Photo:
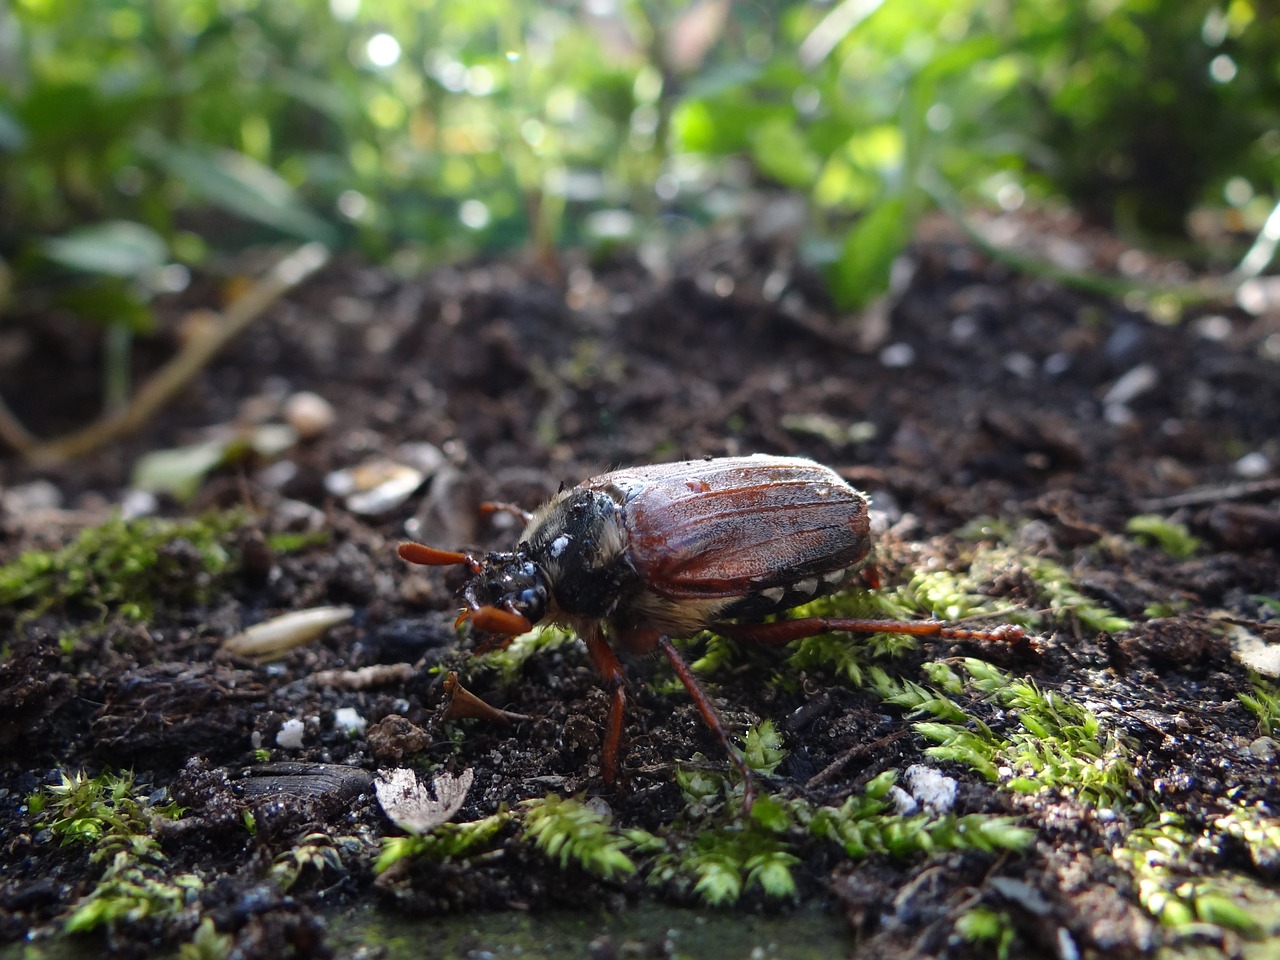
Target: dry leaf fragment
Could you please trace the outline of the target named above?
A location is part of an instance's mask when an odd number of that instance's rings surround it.
[[[398,827],[412,834],[421,835],[450,820],[462,806],[473,780],[473,770],[468,768],[457,777],[442,772],[433,779],[434,798],[411,769],[404,768],[381,771],[374,783],[375,793],[385,813]]]
[[[449,700],[444,715],[445,720],[472,718],[508,725],[515,721],[532,719],[529,716],[499,709],[489,704],[464,687],[458,679],[457,673],[452,671],[447,674],[443,684],[444,691]]]

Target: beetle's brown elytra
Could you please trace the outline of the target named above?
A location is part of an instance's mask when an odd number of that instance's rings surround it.
[[[729,741],[715,709],[671,641],[707,629],[745,642],[784,643],[825,632],[894,632],[964,638],[1015,640],[1023,635],[1017,626],[977,632],[936,621],[886,621],[815,617],[763,624],[761,620],[835,591],[865,561],[871,546],[867,499],[832,470],[808,459],[758,454],[746,457],[712,458],[629,468],[600,475],[561,492],[531,516],[514,550],[476,556],[403,542],[399,556],[420,565],[467,565],[472,576],[462,590],[463,614],[479,630],[510,639],[545,621],[574,629],[582,638],[611,695],[610,717],[603,748],[602,775],[607,785],[616,782],[625,703],[625,674],[610,644],[614,641],[633,654],[663,651],[706,722],[744,776],[744,802],[749,807],[755,792],[752,773]],[[517,507],[498,503],[493,507],[524,515]]]

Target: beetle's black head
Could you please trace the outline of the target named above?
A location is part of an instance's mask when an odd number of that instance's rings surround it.
[[[486,607],[492,607],[522,616],[531,624],[539,622],[546,614],[549,592],[543,571],[521,550],[508,553],[489,553],[480,562],[481,568],[464,588],[462,596],[468,607],[473,611]]]

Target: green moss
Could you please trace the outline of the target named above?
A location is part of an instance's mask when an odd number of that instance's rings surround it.
[[[704,632],[693,640],[703,644],[703,654],[690,664],[691,669],[700,677],[709,677],[736,662],[740,662],[745,653],[743,645],[721,635],[708,632]],[[655,684],[655,689],[665,693],[673,693],[684,688],[678,677],[672,676],[670,680]],[[688,643],[681,641],[680,646],[685,647]]]
[[[700,832],[691,842],[671,845],[665,853],[656,859],[648,877],[650,884],[665,885],[670,884],[690,890],[707,904],[717,906],[734,904],[744,891],[757,888],[773,899],[793,899],[797,891],[791,869],[802,861],[790,851],[786,840],[772,831],[758,826],[750,826],[745,829],[730,827]]]
[[[1132,516],[1126,525],[1126,531],[1141,542],[1156,546],[1173,559],[1186,559],[1195,554],[1200,548],[1200,541],[1190,533],[1186,525],[1154,514]]]
[[[328,876],[341,875],[345,868],[344,853],[349,855],[360,850],[362,846],[359,841],[351,837],[333,838],[324,833],[312,833],[303,837],[297,845],[277,855],[272,862],[270,874],[282,890],[289,891],[302,880],[309,878],[320,880]]]
[[[744,739],[743,757],[748,767],[756,772],[767,776],[772,775],[786,755],[781,735],[772,721],[767,720],[749,729]]]
[[[133,620],[145,618],[158,597],[180,605],[204,602],[219,578],[234,568],[233,534],[247,521],[242,513],[227,513],[190,520],[145,519],[128,521],[117,518],[83,531],[73,543],[54,551],[30,551],[0,569],[0,603],[32,616],[55,609],[77,614],[114,612]]]
[[[695,895],[711,906],[735,904],[743,892],[755,889],[774,899],[793,899],[797,893],[792,868],[802,861],[793,851],[796,816],[792,805],[768,796],[758,798],[748,816],[742,816],[741,796],[734,796],[724,807],[704,808],[704,816],[685,823],[665,835],[646,877],[651,885],[672,886]],[[718,791],[717,778],[686,778],[681,779],[687,794],[704,797]]]
[[[983,955],[994,956],[1000,960],[1007,958],[1017,938],[1017,929],[1010,914],[1006,911],[997,911],[984,907],[978,907],[961,917],[956,925],[956,932],[959,937],[970,944],[982,947]]]
[[[909,582],[900,592],[910,607],[924,611],[937,618],[947,620],[955,620],[979,616],[997,616],[1007,611],[977,590],[977,580],[970,572],[958,573],[945,569],[928,570],[920,569],[915,572]]]
[[[871,664],[878,660],[889,659],[915,648],[915,637],[889,633],[863,634],[828,633],[805,638],[791,645],[788,666],[791,670],[823,672],[843,677],[854,685],[861,685]],[[790,617],[865,618],[887,620],[911,619],[929,614],[926,609],[910,600],[906,592],[892,589],[877,590],[852,590],[813,601],[794,610]]]
[[[110,928],[123,923],[135,923],[146,920],[172,919],[194,902],[203,885],[198,877],[189,873],[172,876],[156,864],[140,863],[123,851],[117,854],[102,878],[91,892],[78,903],[63,925],[67,933],[88,932],[104,926]]]
[[[572,861],[589,872],[606,879],[614,879],[635,873],[637,867],[627,851],[638,844],[647,845],[653,838],[643,831],[620,832],[614,829],[609,815],[593,809],[580,801],[552,794],[544,798],[522,802],[524,836],[533,842],[541,852],[564,868]]]
[[[1265,876],[1273,876],[1280,867],[1280,819],[1267,815],[1260,806],[1247,808],[1241,807],[1213,820],[1210,826],[1219,837],[1228,838],[1241,844],[1248,850],[1250,858],[1258,872]]]
[[[1021,553],[1010,547],[998,547],[980,551],[975,561],[975,568],[1002,568],[1020,571],[1034,583],[1038,593],[1052,611],[1073,615],[1087,629],[1102,632],[1115,633],[1132,628],[1132,621],[1115,613],[1082,593],[1077,586],[1075,579],[1065,567],[1043,556]]]
[[[1220,833],[1209,832],[1198,835],[1189,830],[1181,815],[1165,811],[1152,823],[1131,832],[1123,845],[1114,849],[1111,854],[1133,877],[1139,900],[1145,909],[1176,934],[1189,937],[1205,934],[1204,925],[1229,929],[1243,936],[1253,938],[1261,936],[1262,928],[1241,901],[1230,874],[1222,873],[1207,878],[1196,864],[1200,854],[1214,850],[1223,835],[1231,836],[1239,824],[1227,823]]]
[[[1017,792],[1034,793],[1047,788],[1058,789],[1100,806],[1121,805],[1129,798],[1133,768],[1129,749],[1117,732],[1104,726],[1096,715],[1068,698],[1017,678],[983,661],[969,658],[959,661],[968,676],[963,679],[946,665],[933,665],[930,674],[944,686],[944,691],[891,677],[881,669],[872,675],[873,686],[886,701],[907,710],[910,715],[932,717],[912,725],[917,733],[936,744],[925,752],[934,759],[963,763],[991,782],[1000,782]],[[965,696],[990,700],[1014,717],[1019,727],[997,732],[956,702]]]
[[[65,845],[80,844],[93,846],[95,858],[104,859],[120,850],[126,850],[135,855],[159,854],[158,844],[151,835],[151,823],[153,816],[176,819],[182,810],[175,804],[152,806],[136,794],[134,778],[130,773],[107,773],[91,778],[81,772],[68,774],[63,772],[58,785],[40,790],[28,798],[28,811],[43,818],[38,826],[46,828]]]
[[[224,960],[231,955],[234,943],[230,936],[217,933],[213,920],[206,918],[201,921],[192,940],[179,948],[178,960]]]
[[[885,854],[901,859],[910,859],[944,851],[970,850],[990,853],[1002,850],[1019,851],[1030,845],[1035,835],[1033,830],[1019,825],[1015,818],[985,814],[943,815],[920,814],[905,816],[892,813],[892,803],[886,798],[877,798],[869,791],[865,795],[852,797],[839,807],[820,807],[808,817],[808,829],[816,837],[838,843],[848,856],[860,859],[876,854]]]
[[[267,546],[277,554],[284,554],[297,552],[311,547],[324,545],[330,542],[332,538],[331,533],[326,530],[292,533],[277,533],[266,537]]]
[[[375,873],[383,873],[402,860],[424,858],[442,861],[466,858],[490,850],[495,837],[513,818],[505,807],[494,814],[476,821],[461,823],[443,823],[425,834],[383,838],[381,850],[373,865]]]
[[[28,797],[28,810],[65,845],[83,845],[91,848],[90,860],[109,864],[91,892],[80,900],[64,920],[64,930],[73,934],[121,924],[175,917],[193,902],[203,883],[194,873],[172,876],[152,830],[155,818],[176,819],[181,809],[174,804],[154,806],[138,794],[132,774],[106,774],[90,778],[81,773],[62,774],[59,784]]]
[[[1280,729],[1280,689],[1275,682],[1258,674],[1253,674],[1251,678],[1254,690],[1253,694],[1239,693],[1238,697],[1241,703],[1258,718],[1259,731],[1267,736]]]
[[[484,655],[478,662],[480,668],[497,671],[500,675],[503,686],[511,686],[519,676],[526,661],[531,658],[574,642],[576,633],[553,626],[540,626],[515,638],[507,646]]]

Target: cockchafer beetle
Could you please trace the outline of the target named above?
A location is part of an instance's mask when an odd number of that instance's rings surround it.
[[[767,622],[763,619],[832,592],[865,563],[871,545],[867,499],[832,470],[808,459],[760,455],[686,461],[615,470],[562,491],[532,515],[506,503],[491,506],[521,515],[528,522],[514,551],[476,555],[405,542],[397,551],[404,560],[423,565],[465,565],[473,575],[460,592],[465,607],[458,619],[499,638],[500,647],[540,623],[559,624],[579,633],[612,698],[603,749],[602,776],[607,785],[616,782],[626,700],[625,673],[609,641],[636,655],[662,650],[705,721],[744,776],[744,803],[749,807],[755,792],[751,771],[729,741],[716,710],[671,640],[707,630],[741,641],[784,643],[826,632],[885,632],[967,639],[1017,640],[1023,632],[1013,625],[982,632],[935,621],[891,621],[815,617]]]

